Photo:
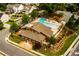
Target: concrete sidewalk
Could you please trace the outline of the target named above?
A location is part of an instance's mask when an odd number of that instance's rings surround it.
[[[24,48],[19,46],[20,45],[10,40],[9,39],[10,33],[6,39],[6,41],[7,41],[12,44],[16,46],[17,47],[21,48],[21,50],[24,50],[25,52],[25,50],[34,55],[41,56],[45,56],[45,55],[37,52],[33,50],[25,49]]]

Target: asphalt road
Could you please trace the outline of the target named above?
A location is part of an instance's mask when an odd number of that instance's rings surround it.
[[[5,40],[5,37],[7,37],[9,33],[9,30],[7,29],[3,29],[5,30],[0,31],[0,51],[1,51],[10,56],[31,56],[33,55],[29,53],[19,49],[20,48],[15,48],[17,47],[10,45],[12,44],[8,44]]]
[[[71,56],[79,56],[79,44],[78,44]]]

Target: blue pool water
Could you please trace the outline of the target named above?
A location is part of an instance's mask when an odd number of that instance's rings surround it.
[[[46,18],[40,18],[39,21],[40,23],[50,28],[56,29],[57,28],[57,24],[55,23],[48,23],[46,20]]]
[[[39,22],[41,23],[45,23],[46,19],[47,18],[40,18]]]

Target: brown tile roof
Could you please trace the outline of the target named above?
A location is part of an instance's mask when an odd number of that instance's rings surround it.
[[[36,41],[41,42],[44,40],[45,40],[45,36],[44,36],[41,34],[28,30],[20,30],[19,33],[21,35],[31,39]]]
[[[42,33],[48,37],[52,37],[51,36],[53,32],[54,31],[50,31],[52,30],[50,29],[44,25],[40,23],[35,23],[33,27],[31,28],[40,33]]]

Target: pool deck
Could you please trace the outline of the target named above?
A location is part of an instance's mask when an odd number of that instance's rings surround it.
[[[35,20],[30,23],[34,23],[39,22],[39,19],[41,18],[36,18]]]
[[[45,23],[46,21],[48,24],[50,26],[46,26],[46,25],[48,25],[41,22],[40,23],[44,25],[47,27],[50,27],[53,32],[53,34],[56,34],[59,30],[60,26],[62,26],[62,24],[57,22],[58,21],[52,20],[49,22],[49,19],[46,19]],[[37,18],[31,23],[34,23],[39,22],[40,19],[41,18]],[[52,27],[55,26],[54,28]],[[50,25],[51,23],[51,27]]]

